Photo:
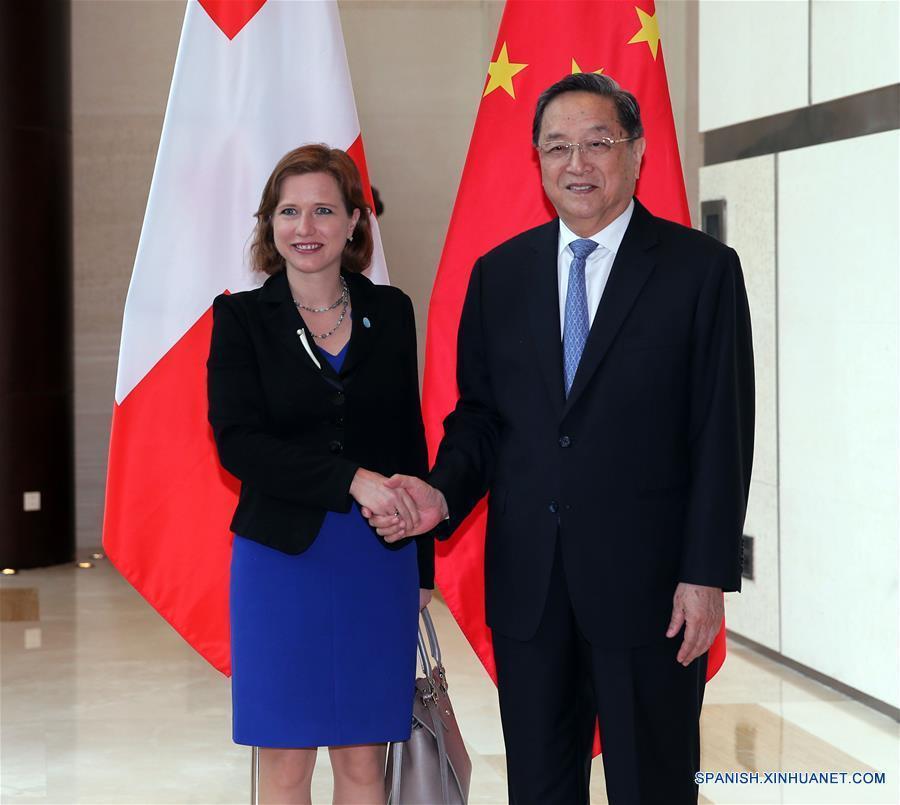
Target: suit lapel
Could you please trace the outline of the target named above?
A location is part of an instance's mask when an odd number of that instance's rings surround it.
[[[298,365],[305,370],[314,373],[332,385],[340,385],[339,379],[325,357],[318,348],[305,322],[293,301],[285,272],[283,270],[267,279],[260,293],[260,302],[263,306],[263,317],[266,325],[276,334],[278,339],[295,358]],[[310,352],[305,348],[300,335],[301,331],[305,332]]]
[[[385,329],[386,322],[383,320],[373,284],[364,275],[354,274],[345,274],[350,289],[352,309],[352,322],[351,337],[347,354],[340,372],[341,379],[347,382],[351,381],[355,371],[371,355],[374,346]]]
[[[532,247],[534,254],[528,262],[530,267],[530,280],[525,287],[529,298],[530,316],[529,330],[533,337],[534,352],[549,392],[554,411],[558,413],[562,410],[565,401],[564,394],[560,323],[559,318],[559,299],[557,266],[558,258],[559,226],[557,218],[536,230]]]
[[[568,397],[563,412],[563,417],[570,411],[598,368],[616,335],[626,319],[643,287],[653,270],[655,261],[651,251],[657,240],[652,217],[636,200],[632,217],[614,261],[608,281],[600,302]]]

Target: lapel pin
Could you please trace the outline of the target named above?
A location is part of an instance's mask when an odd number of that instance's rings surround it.
[[[321,364],[312,351],[305,332],[303,328],[297,330],[297,334],[300,338],[302,345],[309,356],[318,369],[321,370]]]
[[[366,329],[371,327],[371,323],[368,317],[363,317],[362,321],[363,325]]]

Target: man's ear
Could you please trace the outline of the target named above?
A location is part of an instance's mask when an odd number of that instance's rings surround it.
[[[646,141],[643,136],[634,142],[633,147],[633,151],[635,162],[635,180],[639,179],[642,161],[646,146]]]

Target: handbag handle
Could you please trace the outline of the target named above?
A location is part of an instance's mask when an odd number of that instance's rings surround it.
[[[420,624],[418,632],[418,651],[429,687],[429,692],[422,697],[423,701],[431,716],[437,747],[443,805],[449,805],[449,763],[444,732],[446,728],[438,711],[439,692],[434,687],[432,666]],[[444,692],[447,690],[443,665],[435,628],[426,606],[421,613],[430,646],[431,655],[435,661],[440,680],[440,686]],[[402,763],[402,755],[396,755],[396,760]]]
[[[445,670],[442,661],[441,652],[436,632],[433,621],[426,606],[421,613],[426,632],[430,646],[431,655],[434,660],[439,680],[439,685],[442,692],[447,692],[448,686]],[[429,662],[427,671],[430,679],[432,670]],[[420,624],[419,634],[420,640],[420,644],[423,643]],[[419,650],[424,652],[424,644]]]
[[[432,673],[432,666],[428,656],[428,652],[425,643],[420,626],[418,634],[418,652],[419,658],[424,675],[426,679],[430,680]]]
[[[430,646],[431,654],[438,666],[442,666],[441,652],[435,628],[430,614],[426,605],[421,614]]]
[[[432,666],[420,623],[418,629],[418,653],[424,675],[427,689],[416,691],[431,720],[431,726],[435,737],[443,805],[450,805],[449,783],[449,761],[444,732],[446,728],[438,711],[438,702],[439,694],[434,685]],[[404,805],[398,801],[402,785],[402,771],[404,748],[404,742],[395,742],[392,746],[392,755],[393,769],[389,801],[390,805]],[[440,650],[436,646],[436,636],[433,623],[426,609],[422,609],[422,614],[431,647],[431,653],[439,662]],[[439,672],[443,680],[443,667],[438,664]]]

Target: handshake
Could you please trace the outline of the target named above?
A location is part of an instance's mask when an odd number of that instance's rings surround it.
[[[378,473],[360,468],[356,473],[350,487],[350,493],[359,505],[362,513],[369,523],[386,542],[393,542],[424,533],[432,529],[448,516],[447,504],[443,494],[419,478],[399,474],[388,478]]]

